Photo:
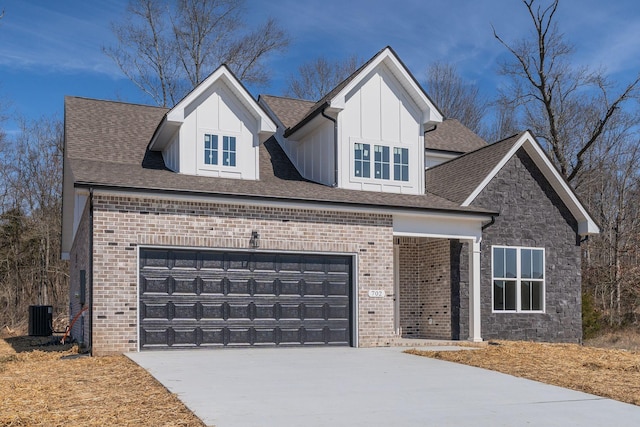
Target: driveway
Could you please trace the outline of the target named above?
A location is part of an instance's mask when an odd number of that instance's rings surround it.
[[[206,424],[221,427],[275,426],[279,427],[350,426],[524,426],[640,426],[640,407],[482,369],[402,353],[402,348],[383,348],[363,349],[337,348],[268,348],[142,352],[126,355],[146,369],[189,407]]]

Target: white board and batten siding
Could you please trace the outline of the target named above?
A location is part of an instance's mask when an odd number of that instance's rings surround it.
[[[222,81],[217,81],[185,108],[184,115],[184,121],[172,141],[163,149],[163,156],[168,167],[174,171],[186,174],[239,179],[259,179],[259,150],[258,121],[236,97],[227,85]],[[206,165],[204,159],[204,142],[205,134],[211,134],[218,135],[218,165]],[[236,166],[222,166],[222,136],[236,137]]]
[[[330,186],[334,186],[334,127],[333,122],[319,115],[305,128],[289,139],[278,137],[281,146],[289,158],[296,167],[301,176],[308,180]]]
[[[398,84],[397,79],[384,64],[380,64],[375,70],[348,94],[344,109],[339,115],[340,165],[338,187],[357,190],[415,194],[424,194],[424,151],[422,113],[412,100],[407,97],[405,90]],[[375,144],[390,147],[390,179],[374,179],[374,154],[370,156],[371,178],[359,178],[354,175],[354,146],[357,142],[368,144],[373,152]],[[393,174],[393,148],[407,148],[409,153],[409,181],[395,181]]]

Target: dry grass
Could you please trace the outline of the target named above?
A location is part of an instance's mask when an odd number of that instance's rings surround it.
[[[607,348],[624,349],[640,352],[640,331],[636,328],[632,328],[628,328],[604,331],[596,337],[591,339],[585,340],[585,345],[593,347]]]
[[[497,341],[493,344],[474,351],[427,351],[409,350],[408,353],[484,368],[512,375],[593,394],[633,404],[640,405],[640,353],[624,350],[595,348],[573,344],[548,344],[542,343]]]
[[[16,352],[15,348],[21,351],[33,345],[34,340],[27,337],[21,339],[0,340],[0,426],[62,426],[71,425],[96,426],[204,426],[202,422],[197,418],[175,397],[144,370],[124,356],[98,357],[93,358],[78,355],[75,348],[60,351],[60,346],[41,347],[43,351]]]

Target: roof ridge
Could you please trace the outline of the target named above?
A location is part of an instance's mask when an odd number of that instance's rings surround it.
[[[310,103],[314,104],[317,102],[312,100],[308,100],[286,96],[275,95],[267,94],[260,94],[259,97],[268,97],[273,98],[284,99],[293,101],[297,101]]]
[[[170,110],[170,108],[166,107],[159,106],[135,102],[131,102],[119,100],[114,100],[95,98],[81,96],[71,95],[65,95],[65,100],[70,99],[76,99],[89,101],[110,103],[117,104],[132,106],[142,107],[146,107],[159,109]]]

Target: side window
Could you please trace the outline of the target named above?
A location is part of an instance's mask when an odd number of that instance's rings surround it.
[[[409,181],[409,167],[408,152],[408,148],[402,148],[394,147],[394,180],[399,181]]]
[[[544,250],[539,248],[527,248],[499,247],[492,247],[492,258],[493,310],[499,312],[544,312],[545,282]]]
[[[218,165],[218,136],[213,134],[204,134],[204,164],[209,165]]]
[[[358,143],[354,143],[354,175],[357,177],[370,178],[370,144]]]
[[[389,156],[389,147],[385,146],[375,145],[374,148],[374,169],[375,175],[373,176],[377,179],[383,179],[388,180],[389,178],[390,161]]]

